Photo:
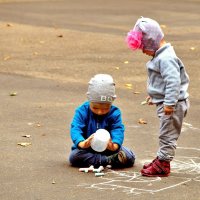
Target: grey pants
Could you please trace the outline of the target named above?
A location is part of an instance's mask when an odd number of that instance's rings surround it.
[[[178,101],[175,107],[175,110],[172,115],[165,115],[164,112],[164,105],[162,104],[158,104],[157,107],[157,116],[159,117],[160,121],[160,125],[159,144],[159,149],[157,153],[158,158],[161,160],[171,161],[174,158],[175,154],[175,150],[177,145],[177,141],[180,135],[182,126],[183,119],[186,115],[187,111],[189,108],[189,100],[187,99],[182,101]]]

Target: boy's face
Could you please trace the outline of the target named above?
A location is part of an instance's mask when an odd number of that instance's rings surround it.
[[[107,103],[102,103],[90,102],[90,108],[92,112],[98,115],[103,115],[107,114],[110,110],[111,106],[111,104]]]

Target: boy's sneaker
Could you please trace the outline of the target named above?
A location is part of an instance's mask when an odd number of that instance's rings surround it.
[[[120,150],[119,152],[110,156],[108,156],[108,165],[110,165],[114,168],[118,168],[122,167],[126,164],[127,160],[127,159],[126,155],[124,151]]]

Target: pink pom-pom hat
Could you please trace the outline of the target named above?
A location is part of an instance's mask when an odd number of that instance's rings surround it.
[[[164,34],[161,29],[157,21],[147,18],[142,17],[138,19],[134,27],[127,35],[126,41],[128,45],[128,47],[132,49],[132,50],[141,49],[152,51],[156,51],[159,49],[160,43],[164,36]]]
[[[136,31],[134,29],[132,30],[131,31],[127,33],[126,41],[129,48],[133,50],[141,49],[142,47],[142,32]]]

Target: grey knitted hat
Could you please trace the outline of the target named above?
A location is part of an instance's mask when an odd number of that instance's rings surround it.
[[[140,17],[142,18],[138,19],[134,27],[134,30],[137,31],[142,32],[142,39],[141,44],[142,42],[143,49],[147,50],[154,51],[158,50],[160,43],[164,36],[164,34],[158,23],[154,20],[149,18]]]
[[[112,103],[115,99],[116,98],[115,91],[115,84],[113,80],[112,76],[111,76],[107,74],[96,74],[89,82],[89,84],[87,93],[87,97],[90,102],[107,103]]]

